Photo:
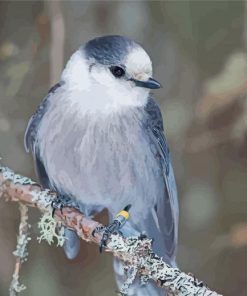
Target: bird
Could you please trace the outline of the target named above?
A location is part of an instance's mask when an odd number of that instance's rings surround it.
[[[176,255],[178,235],[178,222],[179,210],[176,185],[170,152],[165,135],[162,114],[158,103],[150,92],[161,87],[160,83],[152,77],[152,62],[148,54],[139,43],[125,36],[107,35],[92,39],[82,45],[72,54],[63,71],[59,82],[50,90],[28,122],[24,139],[25,150],[32,153],[36,173],[42,186],[56,191],[58,195],[57,204],[76,207],[84,214],[91,217],[106,208],[109,214],[109,223],[113,221],[117,212],[130,204],[130,218],[120,231],[124,236],[145,235],[153,239],[153,250],[172,266],[176,266]],[[164,295],[164,291],[151,282],[143,285],[137,280],[130,288],[129,295],[143,296],[148,295]],[[72,259],[76,257],[80,248],[80,242],[75,232],[66,228],[65,233],[66,239],[64,249],[68,258]],[[123,264],[118,259],[114,259],[114,270],[117,284],[120,288],[125,279]]]

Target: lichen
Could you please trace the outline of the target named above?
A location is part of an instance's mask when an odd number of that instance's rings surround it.
[[[1,165],[0,170],[1,174],[2,172],[3,177],[5,180],[9,180],[13,182],[15,184],[29,185],[33,185],[37,183],[31,180],[31,179],[15,173],[13,171],[6,167],[2,167]]]
[[[26,289],[26,286],[22,284],[19,283],[19,276],[15,274],[14,274],[12,278],[12,281],[9,289],[10,295],[11,296],[15,296],[16,294],[21,292]]]
[[[167,295],[180,295],[187,296],[191,295],[206,296],[213,296],[220,295],[215,292],[211,291],[201,282],[200,282],[193,277],[181,271],[177,268],[173,268],[166,264],[162,257],[157,256],[152,250],[152,240],[147,238],[141,239],[138,237],[129,237],[124,239],[122,236],[113,234],[107,246],[118,253],[119,257],[124,259],[126,274],[126,280],[120,289],[119,295],[127,295],[130,287],[138,275],[141,280],[141,284],[146,284],[149,280],[153,279],[159,283],[159,286],[165,288]]]
[[[45,212],[42,216],[38,224],[38,228],[40,229],[40,233],[41,235],[37,238],[40,243],[43,240],[47,241],[49,245],[53,243],[55,238],[57,241],[57,246],[63,246],[65,239],[64,228],[63,226],[57,227],[57,223],[53,217],[51,212]]]
[[[28,254],[27,247],[28,243],[31,239],[31,237],[29,237],[29,231],[28,231],[31,226],[28,222],[28,208],[26,205],[19,203],[20,216],[19,233],[17,237],[17,242],[16,249],[13,253],[16,258],[16,263],[15,268],[9,290],[10,294],[10,296],[15,296],[26,288],[23,284],[20,284],[19,280],[19,276],[21,265],[23,262],[27,261]]]
[[[196,279],[192,276],[180,271],[179,269],[171,267],[165,263],[162,258],[153,253],[152,248],[152,240],[147,238],[135,237],[124,238],[118,234],[112,234],[106,247],[125,264],[126,276],[126,281],[120,290],[120,295],[126,295],[130,286],[134,281],[137,275],[141,278],[141,283],[144,284],[151,279],[158,283],[160,287],[165,288],[167,295],[180,295],[187,296],[191,295],[204,296],[214,296],[221,295],[209,290],[206,285]],[[64,228],[53,219],[52,212],[52,203],[54,195],[50,190],[32,190],[29,185],[29,193],[33,196],[32,200],[35,206],[39,208],[44,213],[38,224],[40,231],[39,241],[46,240],[50,245],[56,238],[58,246],[63,246],[65,239]],[[17,257],[15,269],[10,287],[10,296],[15,296],[27,287],[19,283],[19,273],[22,262],[26,260],[28,253],[26,248],[27,244],[30,239],[27,231],[29,227],[27,220],[27,206],[20,202],[21,221],[19,229],[19,234],[17,240],[17,247],[13,254]],[[28,178],[17,175],[12,171],[7,168],[0,167],[0,172],[5,180],[9,180],[11,183],[24,185],[37,184]],[[21,195],[19,200],[22,201]]]
[[[32,201],[42,208],[48,210],[42,216],[38,225],[41,235],[37,238],[39,242],[42,240],[46,240],[50,244],[54,242],[54,237],[57,241],[57,245],[62,246],[65,240],[64,231],[64,227],[57,227],[57,222],[53,219],[52,214],[52,207],[51,207],[53,199],[51,198],[53,193],[47,189],[40,191],[35,191],[35,190],[31,192],[32,196]],[[14,184],[29,185],[33,185],[37,184],[29,178],[14,173],[13,171],[6,167],[0,167],[0,171],[2,174],[5,180],[11,180]],[[25,246],[30,238],[22,236],[19,236],[18,239],[17,249],[15,250],[14,255],[18,256],[23,260],[22,258],[26,258],[28,254],[25,248]]]
[[[125,282],[122,285],[120,290],[120,294],[124,296],[127,295],[130,287],[134,282],[136,278],[138,270],[138,267],[133,265],[128,266],[126,263],[125,268],[125,272],[126,278]]]
[[[147,238],[141,240],[138,236],[130,237],[124,239],[121,235],[117,234],[112,234],[110,242],[108,243],[108,247],[120,253],[130,255],[124,258],[128,260],[124,264],[125,273],[126,277],[126,281],[123,284],[120,289],[119,294],[124,296],[128,294],[129,289],[134,282],[137,277],[138,270],[143,263],[142,261],[143,255],[145,259],[145,255],[150,248],[152,244],[152,240]],[[145,285],[151,277],[149,276],[140,274],[141,281],[141,285]]]
[[[47,208],[51,210],[51,207],[53,199],[51,198],[52,192],[50,190],[46,189],[45,190],[39,191],[32,191],[31,193],[33,198],[32,199],[33,202],[37,204],[42,208]]]
[[[25,234],[24,234],[17,236],[17,244],[16,249],[13,253],[16,257],[20,257],[21,261],[22,262],[27,261],[28,254],[27,247],[28,242],[31,240],[31,239],[32,238]],[[30,226],[28,223],[28,227],[30,228]]]

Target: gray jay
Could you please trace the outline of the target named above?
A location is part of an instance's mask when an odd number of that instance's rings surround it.
[[[120,231],[126,236],[139,235],[144,232],[147,236],[154,239],[153,247],[155,252],[170,264],[175,266],[178,226],[178,207],[176,185],[169,151],[164,133],[162,116],[158,105],[150,94],[150,89],[158,89],[161,85],[152,78],[152,64],[149,56],[141,46],[129,38],[121,36],[105,36],[91,40],[79,48],[71,57],[62,73],[60,82],[51,89],[29,121],[25,135],[25,149],[32,152],[37,174],[43,187],[58,191],[59,196],[57,203],[66,206],[76,206],[87,216],[92,216],[107,207],[109,213],[109,218],[111,222],[115,215],[127,205],[131,203],[130,218]],[[163,291],[151,282],[142,287],[137,279],[130,291],[130,295],[164,295]],[[67,238],[64,248],[68,258],[74,258],[79,250],[79,239],[73,231],[67,229],[65,233]],[[114,258],[114,268],[118,286],[124,282],[123,265]]]

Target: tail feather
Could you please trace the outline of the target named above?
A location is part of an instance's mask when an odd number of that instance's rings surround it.
[[[65,228],[65,242],[63,246],[64,250],[65,253],[68,259],[73,259],[78,255],[80,248],[80,240],[75,231]]]

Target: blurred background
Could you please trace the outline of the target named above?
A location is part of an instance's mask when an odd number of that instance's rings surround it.
[[[96,36],[108,34],[122,34],[133,38],[143,45],[152,58],[155,76],[164,87],[155,94],[162,108],[167,136],[173,158],[179,194],[180,214],[178,264],[183,271],[191,272],[214,289],[226,295],[247,295],[247,275],[246,271],[247,253],[247,100],[247,14],[246,3],[241,1],[185,1],[0,1],[0,155],[4,164],[25,175],[35,178],[31,156],[25,153],[23,146],[23,137],[27,121],[52,84],[58,81],[64,64],[73,52],[83,43]],[[52,295],[91,296],[98,295],[105,296],[114,295],[116,288],[112,271],[111,254],[100,255],[96,246],[83,243],[79,257],[73,261],[66,260],[62,249],[36,240],[39,212],[31,209],[32,239],[29,248],[29,260],[23,265],[21,281],[28,287],[21,295],[30,296]],[[0,296],[7,296],[14,264],[13,251],[15,247],[19,218],[18,205],[0,201]],[[106,214],[100,217],[106,223]]]

